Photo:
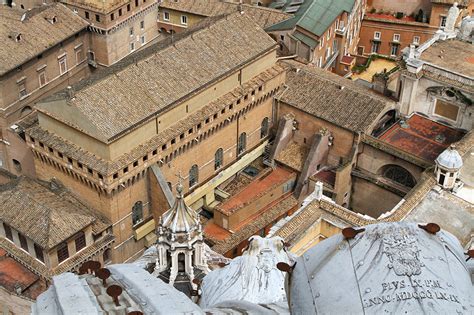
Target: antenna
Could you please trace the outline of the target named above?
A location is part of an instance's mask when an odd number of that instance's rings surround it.
[[[112,297],[116,306],[120,306],[119,300],[118,297],[122,294],[123,290],[120,286],[116,285],[111,285],[111,286],[107,288],[106,293],[111,297]]]

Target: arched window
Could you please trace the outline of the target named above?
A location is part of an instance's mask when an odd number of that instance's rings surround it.
[[[197,184],[198,182],[199,170],[197,165],[196,164],[192,166],[189,172],[189,187],[191,187]]]
[[[215,170],[217,170],[223,166],[223,150],[224,149],[220,148],[215,152]]]
[[[142,221],[143,221],[143,205],[142,201],[137,201],[132,208],[132,222],[134,226]]]
[[[269,125],[269,121],[268,117],[266,117],[262,120],[260,132],[260,137],[261,139],[267,136],[268,134]]]
[[[389,179],[407,187],[414,187],[416,183],[416,182],[412,175],[407,170],[402,167],[395,165],[389,165],[384,167],[383,172],[383,176]]]
[[[244,132],[242,133],[241,133],[238,140],[237,153],[239,155],[241,155],[244,151],[245,153],[246,147],[246,133]]]

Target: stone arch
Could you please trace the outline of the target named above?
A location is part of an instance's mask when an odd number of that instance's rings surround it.
[[[406,187],[413,188],[416,184],[416,180],[414,176],[405,168],[399,165],[393,164],[388,164],[381,167],[378,171],[379,174],[388,179],[398,183]]]

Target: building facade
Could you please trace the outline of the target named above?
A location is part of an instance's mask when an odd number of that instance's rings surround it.
[[[304,62],[314,64],[319,67],[344,75],[350,74],[356,59],[350,56],[356,54],[361,24],[365,11],[366,1],[353,1],[329,2],[308,0],[301,3],[296,3],[289,1],[284,3],[276,2],[270,7],[281,9],[285,12],[294,14],[293,18],[279,23],[266,29],[281,45],[281,50],[290,55],[296,55]]]
[[[358,48],[358,55],[364,55],[377,54],[395,58],[400,57],[403,49],[412,45],[419,46],[431,38],[437,30],[443,30],[446,26],[449,9],[454,5],[455,1],[412,1],[408,4],[397,2],[397,4],[388,2],[383,1],[372,1],[368,5],[367,12],[364,17],[360,34],[360,42]],[[456,23],[459,23],[463,16],[472,15],[474,8],[474,2],[466,0],[455,2],[461,11]]]
[[[89,28],[91,35],[91,45],[94,49],[89,53],[88,58],[99,66],[109,66],[119,61],[125,57],[147,45],[158,40],[159,35],[156,23],[157,19],[158,5],[158,0],[136,0],[108,1],[104,2],[89,0],[66,0],[61,2],[79,16],[89,23]]]
[[[77,271],[84,262],[92,259],[108,264],[111,260],[111,252],[110,248],[115,238],[110,234],[110,222],[79,201],[60,183],[56,181],[45,182],[22,176],[14,178],[7,183],[0,186],[0,198],[2,205],[0,232],[0,246],[12,257],[34,273],[46,281],[50,281],[53,275],[68,271]]]
[[[249,17],[237,13],[211,21],[178,40],[174,39],[144,51],[140,61],[130,58],[128,64],[117,65],[114,75],[101,75],[83,86],[76,86],[72,95],[60,93],[44,101],[39,107],[39,122],[28,130],[27,140],[34,153],[38,176],[44,178],[56,177],[77,193],[79,197],[111,220],[116,241],[113,251],[113,261],[125,261],[141,254],[147,242],[147,235],[154,232],[155,221],[169,206],[169,189],[176,185],[175,174],[181,171],[185,177],[183,184],[187,202],[194,208],[213,202],[215,187],[235,174],[263,152],[268,136],[261,133],[262,119],[272,126],[272,97],[284,82],[284,69],[276,64],[276,45],[263,30],[258,29]],[[222,152],[222,162],[215,164],[217,150]],[[135,87],[122,88],[124,82],[135,82]],[[134,80],[138,65],[142,80]],[[117,108],[112,113],[108,112],[112,102]],[[234,57],[229,59],[229,46]],[[146,94],[151,98],[143,99]]]
[[[15,123],[32,112],[35,104],[38,100],[62,89],[89,76],[90,70],[87,60],[87,54],[90,49],[90,39],[86,23],[61,4],[57,3],[26,11],[20,10],[16,7],[0,6],[1,18],[8,22],[2,27],[1,36],[4,46],[1,50],[0,91],[0,159],[0,166],[15,174],[23,174],[34,175],[32,156],[25,144],[24,137]]]

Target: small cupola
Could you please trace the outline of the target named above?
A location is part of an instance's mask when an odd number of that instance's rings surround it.
[[[452,145],[445,150],[437,157],[435,161],[436,165],[435,172],[438,184],[446,189],[452,190],[455,186],[458,179],[460,170],[463,165],[462,157],[456,149],[454,145]]]

